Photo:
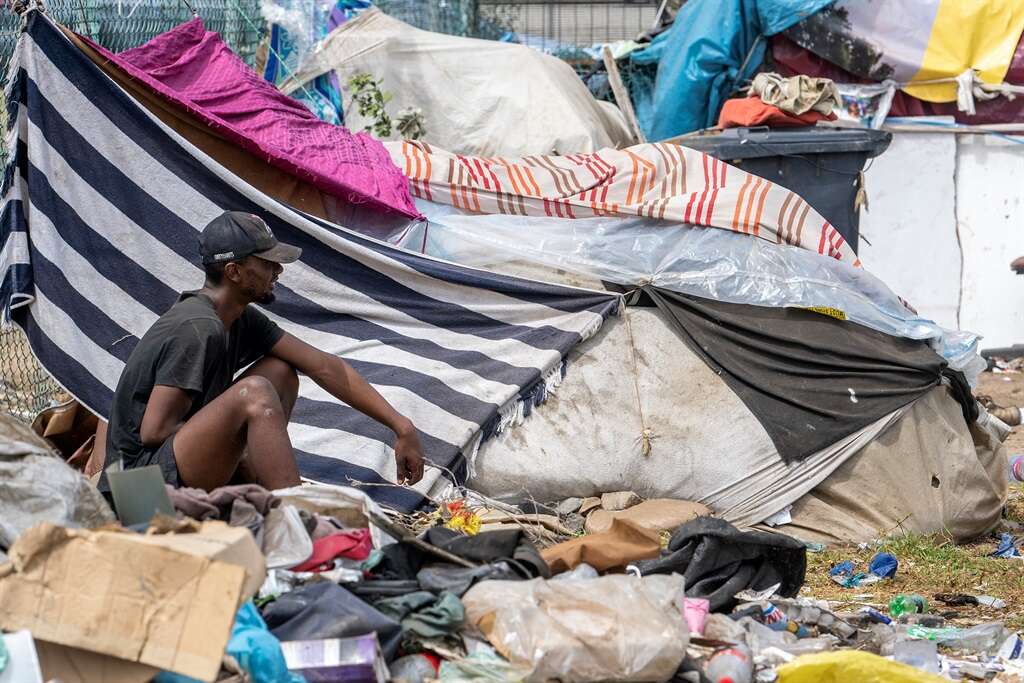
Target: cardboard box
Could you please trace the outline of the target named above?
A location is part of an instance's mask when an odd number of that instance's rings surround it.
[[[144,536],[117,530],[87,531],[41,523],[21,535],[9,551],[11,562],[0,567],[0,629],[29,629],[36,639],[143,664],[211,682],[219,671],[237,609],[252,585],[259,586],[263,579],[262,556],[248,530],[208,521],[195,533]]]

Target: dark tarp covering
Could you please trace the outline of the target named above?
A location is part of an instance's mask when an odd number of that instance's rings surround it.
[[[790,308],[771,308],[701,299],[654,287],[644,289],[668,316],[689,346],[727,383],[764,427],[785,462],[798,461],[841,440],[922,396],[948,374],[965,407],[965,418],[973,420],[967,411],[974,406],[962,375],[947,371],[945,361],[924,342],[892,336],[817,312]]]

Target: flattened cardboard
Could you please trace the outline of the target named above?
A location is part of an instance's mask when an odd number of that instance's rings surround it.
[[[36,641],[36,646],[44,679],[48,681],[58,680],[62,683],[148,683],[161,671],[153,667],[80,649],[42,641]]]
[[[199,533],[145,536],[113,530],[91,531],[64,528],[44,523],[25,532],[10,549],[11,562],[0,567],[0,629],[29,629],[38,640],[79,648],[212,682],[216,678],[248,577],[245,566],[229,562],[260,553],[247,529],[233,529],[221,523],[205,523]]]

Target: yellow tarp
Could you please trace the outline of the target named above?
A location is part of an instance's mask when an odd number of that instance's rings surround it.
[[[979,77],[984,83],[998,84],[1003,82],[1024,28],[1024,0],[941,0],[935,18],[920,70],[912,78],[913,82],[955,77],[972,68],[979,72]],[[915,97],[932,102],[948,102],[957,100],[957,83],[950,82],[938,84],[909,85],[903,89]]]
[[[778,669],[778,683],[941,683],[948,680],[904,664],[888,660],[879,656],[864,652],[845,650],[802,656]]]

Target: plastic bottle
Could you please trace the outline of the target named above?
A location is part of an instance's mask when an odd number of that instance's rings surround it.
[[[892,623],[891,619],[885,615],[869,607],[865,607],[860,610],[861,613],[865,615],[868,620],[873,623],[885,624],[887,625]]]
[[[1010,457],[1008,462],[1009,468],[1009,475],[1008,480],[1012,482],[1024,482],[1024,454],[1017,454]]]
[[[767,603],[762,612],[762,622],[774,631],[787,631],[794,634],[799,638],[805,638],[810,636],[809,632],[805,627],[790,619],[786,613],[779,609],[773,603]]]
[[[945,618],[940,615],[908,613],[904,613],[899,616],[897,621],[901,624],[908,625],[915,625],[930,628],[941,628],[946,627]]]
[[[898,594],[889,602],[890,614],[896,618],[903,614],[922,614],[928,612],[928,605],[927,601],[923,596],[916,594]]]
[[[710,658],[704,670],[705,676],[713,683],[751,683],[753,671],[751,652],[745,646],[736,646],[736,647],[720,650],[714,653]]]

